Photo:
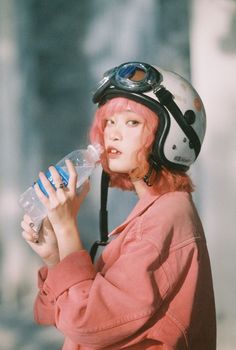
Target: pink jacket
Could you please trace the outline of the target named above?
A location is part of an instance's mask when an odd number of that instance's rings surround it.
[[[206,350],[216,350],[216,330],[214,298],[210,265],[203,229],[190,195],[184,192],[173,192],[161,196],[146,194],[141,198],[126,221],[111,233],[114,238],[104,251],[96,266],[92,264],[88,253],[84,250],[71,254],[50,270],[44,267],[39,271],[39,292],[35,304],[35,319],[38,323],[55,325],[66,336],[63,350],[78,350],[101,349],[106,350],[125,349]]]

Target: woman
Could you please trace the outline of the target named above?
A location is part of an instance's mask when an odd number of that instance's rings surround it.
[[[191,85],[178,75],[140,62],[129,62],[106,72],[95,93],[93,101],[99,104],[90,133],[91,142],[100,142],[105,149],[101,160],[103,168],[110,176],[110,186],[135,191],[138,197],[137,204],[125,222],[109,234],[114,238],[105,249],[97,263],[93,264],[88,253],[83,249],[77,224],[77,213],[89,189],[88,181],[80,194],[76,195],[76,171],[68,160],[69,183],[67,188],[61,187],[61,178],[54,167],[49,168],[57,188],[53,188],[43,173],[38,174],[49,196],[45,196],[36,183],[35,189],[38,196],[47,209],[48,217],[40,234],[39,241],[35,242],[35,234],[29,217],[25,215],[22,225],[24,238],[46,264],[39,270],[39,291],[35,304],[35,318],[38,323],[56,326],[65,336],[64,350],[119,349],[214,350],[216,346],[214,298],[210,265],[205,238],[201,223],[191,198],[193,185],[186,172],[199,154],[205,131],[205,112],[200,98]]]

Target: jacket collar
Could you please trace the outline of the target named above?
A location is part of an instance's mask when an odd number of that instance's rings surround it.
[[[120,225],[113,230],[109,235],[109,237],[120,232],[135,218],[143,213],[151,204],[157,200],[160,196],[159,194],[154,194],[150,193],[147,191],[146,193],[142,195],[133,209],[126,220]]]

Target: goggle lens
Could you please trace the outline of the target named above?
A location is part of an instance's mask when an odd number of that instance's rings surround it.
[[[128,65],[130,66],[123,67],[119,69],[117,73],[119,77],[123,78],[124,79],[128,79],[132,81],[142,81],[147,76],[146,71],[143,70],[145,69],[141,69],[141,68],[134,65]]]
[[[162,82],[162,77],[159,71],[158,71],[153,67],[147,64],[139,62],[130,62],[121,65],[110,70],[105,73],[103,78],[100,82],[96,92],[94,94],[93,100],[95,103],[98,102],[103,95],[105,90],[110,87],[117,88],[121,89],[125,91],[136,92],[141,93],[147,91],[152,90],[154,86],[158,85]]]

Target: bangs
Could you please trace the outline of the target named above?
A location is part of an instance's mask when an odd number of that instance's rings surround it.
[[[142,104],[126,98],[121,97],[117,97],[110,100],[105,104],[101,106],[98,110],[99,117],[102,119],[105,119],[112,116],[113,115],[119,113],[121,113],[127,110],[142,116],[147,122],[150,118],[150,123],[154,119],[157,125],[157,118],[156,114],[147,107]]]
[[[147,107],[142,104],[127,98],[117,97],[107,101],[104,105],[100,106],[96,111],[94,121],[90,130],[90,139],[93,143],[97,142],[104,146],[103,132],[105,125],[105,120],[116,114],[121,113],[125,111],[130,111],[139,115],[144,119],[146,130],[148,131],[147,136],[146,144],[146,148],[148,148],[153,140],[158,126],[158,116],[151,110]]]

